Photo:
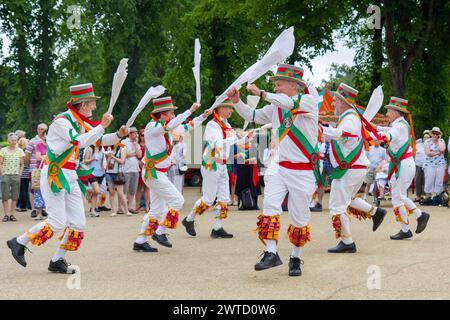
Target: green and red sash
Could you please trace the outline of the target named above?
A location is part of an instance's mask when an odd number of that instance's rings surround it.
[[[48,145],[47,146],[46,162],[48,165],[48,183],[52,192],[57,193],[63,189],[70,193],[70,186],[62,171],[63,168],[71,170],[75,170],[75,164],[68,162],[73,155],[76,162],[77,161],[79,153],[78,141],[76,139],[79,134],[78,128],[76,124],[72,119],[69,114],[64,113],[54,119],[65,118],[72,124],[72,128],[69,132],[71,142],[73,146],[57,157],[52,153]],[[79,179],[77,181],[81,191],[85,194],[87,190],[82,182],[93,176],[92,175],[94,168],[88,170],[76,169],[76,172]],[[75,131],[75,134],[72,132]]]
[[[147,179],[155,178],[156,179],[158,178],[157,173],[157,171],[161,171],[156,168],[156,164],[157,164],[163,161],[168,158],[169,155],[167,150],[153,156],[152,156],[149,151],[147,147],[145,150],[145,154],[144,161],[145,165],[144,178]]]
[[[208,142],[207,142],[204,153],[202,161],[202,166],[204,166],[206,170],[211,170],[216,171],[217,169],[217,162],[215,156],[215,147],[214,147]],[[219,115],[214,110],[213,115],[213,121],[217,123],[221,129],[222,133],[222,138],[225,139],[227,138],[227,131],[234,130],[230,127],[229,127],[221,120]]]
[[[395,173],[395,177],[398,178],[400,173],[401,167],[401,161],[411,157],[413,156],[413,152],[408,152],[409,148],[411,145],[411,137],[409,137],[409,138],[403,146],[395,153],[392,150],[390,146],[389,145],[388,152],[388,156],[389,156],[391,160],[389,164],[388,171],[388,179],[389,181],[394,173]],[[407,128],[409,133],[410,127],[408,123],[407,122],[402,120],[403,121],[399,121],[404,124]]]
[[[331,149],[338,166],[334,169],[332,175],[331,173],[330,179],[338,179],[342,178],[349,169],[363,169],[367,166],[359,165],[353,165],[359,158],[364,148],[364,140],[361,136],[359,143],[345,158],[340,147],[337,141],[333,140],[331,144]],[[354,138],[358,138],[358,135],[353,134],[343,131],[342,135],[343,139]],[[351,115],[358,117],[359,120],[361,120],[357,112],[349,112],[342,117],[339,122],[340,124],[347,117]]]
[[[280,143],[284,137],[288,136],[300,150],[309,160],[308,167],[297,164],[291,164],[295,166],[291,166],[284,162],[280,163],[281,166],[288,168],[295,168],[298,170],[312,170],[319,186],[324,186],[325,183],[320,172],[320,161],[318,144],[312,146],[308,139],[305,136],[294,124],[295,119],[298,114],[302,114],[307,112],[299,110],[299,102],[300,96],[298,96],[297,100],[294,100],[294,106],[295,108],[290,111],[286,111],[278,107],[278,114],[280,125],[278,129],[278,135]]]

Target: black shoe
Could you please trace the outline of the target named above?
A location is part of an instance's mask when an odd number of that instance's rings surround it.
[[[32,210],[31,213],[31,218],[33,218],[37,217],[37,213],[36,210]]]
[[[424,212],[423,211],[421,217],[417,219],[417,227],[415,233],[418,234],[424,231],[427,225],[428,221],[430,217],[430,216],[428,213]]]
[[[101,211],[112,211],[110,210],[112,209],[105,206],[101,206],[97,208]]]
[[[14,258],[18,263],[24,267],[26,267],[27,264],[24,256],[26,247],[18,242],[16,237],[12,239],[7,241],[7,245],[11,250],[11,252]]]
[[[48,215],[48,214],[44,208],[42,211],[42,215],[43,217],[47,217]]]
[[[172,245],[168,239],[166,234],[159,235],[155,233],[152,235],[152,239],[158,243],[159,244],[166,247],[172,248]]]
[[[99,212],[103,211],[99,208],[95,208],[95,210],[94,208],[95,212],[99,213]]]
[[[228,233],[222,228],[218,229],[220,230],[214,230],[214,228],[211,232],[211,238],[233,238],[233,234]]]
[[[342,241],[340,241],[336,247],[328,249],[328,252],[331,253],[356,253],[356,246],[354,242],[351,244],[346,244]]]
[[[313,212],[322,212],[322,204],[318,203],[315,203],[317,204],[313,207],[310,207],[310,211]]]
[[[140,244],[139,244],[135,242],[133,245],[133,249],[134,251],[143,252],[158,252],[158,249],[153,247],[147,242]]]
[[[291,276],[301,276],[302,274],[301,268],[300,265],[303,264],[303,261],[298,258],[290,257],[289,264],[289,271],[288,275]]]
[[[400,229],[399,233],[395,234],[396,235],[390,236],[391,241],[392,240],[401,240],[405,239],[410,238],[414,235],[412,233],[409,229],[408,232],[404,232],[401,230]]]
[[[260,262],[254,265],[255,271],[259,271],[282,265],[282,262],[277,252],[276,254],[270,252],[264,251],[264,255]]]
[[[76,270],[70,267],[70,264],[65,261],[65,259],[61,258],[60,259],[55,262],[54,262],[51,260],[49,264],[48,271],[50,271],[56,273],[68,274],[72,274],[76,273]]]
[[[378,207],[376,210],[375,214],[372,216],[373,224],[373,231],[376,231],[381,224],[387,212],[386,210]]]
[[[196,233],[194,225],[195,222],[193,221],[187,221],[187,217],[186,217],[182,220],[182,224],[185,228],[187,233],[192,236],[196,236]]]

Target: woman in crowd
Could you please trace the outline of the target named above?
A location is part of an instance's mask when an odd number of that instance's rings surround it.
[[[252,142],[242,147],[238,147],[238,163],[236,188],[235,193],[238,197],[238,210],[259,210],[258,203],[258,196],[261,195],[261,189],[257,165],[257,146],[256,142]],[[247,204],[243,203],[243,199],[246,195],[246,193],[250,193],[253,205],[248,207]]]
[[[2,220],[3,222],[12,221],[17,221],[13,214],[14,209],[19,196],[20,178],[23,172],[24,166],[24,159],[25,153],[18,145],[18,136],[11,132],[8,136],[8,146],[0,150],[0,175],[2,179],[1,183],[2,199],[5,215]],[[12,203],[8,203],[10,199]]]
[[[425,130],[423,133],[421,138],[416,141],[416,153],[415,158],[416,168],[416,172],[414,180],[415,184],[416,202],[422,200],[425,194],[424,189],[425,182],[424,171],[424,166],[426,157],[425,150],[424,146],[426,141],[431,138],[429,130]]]
[[[98,197],[101,193],[100,186],[104,178],[103,158],[104,156],[103,147],[101,146],[93,145],[85,150],[84,164],[89,166],[89,169],[93,169],[92,174],[94,177],[87,179],[91,186],[90,208],[89,212],[91,217],[99,217],[97,206]]]
[[[125,178],[123,172],[123,165],[126,159],[126,152],[123,144],[118,144],[109,149],[106,153],[107,164],[106,179],[108,186],[109,193],[112,212],[110,216],[116,216],[117,214],[121,214],[126,213],[127,216],[132,216],[133,214],[128,211],[127,197],[125,195],[123,187],[125,183]],[[118,200],[117,207],[115,201],[116,191],[118,196]]]
[[[24,212],[31,209],[30,192],[30,169],[28,164],[24,161],[24,168],[21,175],[20,180],[19,193],[19,197],[16,203],[16,211],[20,212]],[[26,132],[22,130],[18,130],[14,133],[18,139],[18,147],[25,152],[26,147],[29,141],[26,137]]]
[[[438,127],[434,127],[431,131],[431,138],[424,142],[424,149],[426,156],[424,165],[425,183],[425,192],[428,198],[432,198],[433,194],[438,195],[443,192],[443,185],[445,172],[446,162],[444,156],[446,149],[445,142],[441,137],[442,133]]]
[[[43,212],[44,208],[45,210],[45,203],[39,186],[32,189],[34,196],[34,207],[36,211],[36,216],[33,220],[42,220],[44,219]],[[35,151],[36,165],[37,168],[41,168],[42,163],[43,165],[44,158],[46,155],[46,149],[47,147],[45,139],[43,142],[38,142],[35,147]]]
[[[142,194],[142,190],[144,190],[145,205],[144,206],[146,214],[149,210],[150,196],[150,191],[149,189],[142,179],[142,172],[144,165],[145,164],[141,161],[145,155],[145,140],[144,133],[145,129],[140,129],[139,132],[139,144],[141,149],[142,155],[141,157],[138,157],[140,170],[138,182],[138,186],[135,197],[136,208],[135,211],[139,212],[142,208],[143,207],[141,203]]]

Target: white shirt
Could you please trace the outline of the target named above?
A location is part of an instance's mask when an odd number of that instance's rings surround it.
[[[178,115],[167,124],[165,128],[160,124],[154,121],[150,121],[147,125],[144,132],[146,145],[146,148],[152,156],[159,154],[167,150],[166,139],[165,141],[164,135],[167,129],[169,132],[169,139],[172,145],[172,137],[170,134],[170,132],[175,132],[176,134],[180,134],[185,133],[194,129],[206,119],[201,115],[193,119],[193,125],[187,125],[185,126],[182,124],[191,114],[190,110],[188,110],[183,113]],[[167,169],[171,165],[169,157],[164,160],[156,164],[156,168]]]
[[[385,127],[377,126],[377,131],[381,131],[385,132],[390,142],[389,144],[392,152],[397,153],[405,144],[409,140],[410,136],[410,131],[408,123],[401,117],[400,117],[393,121],[390,127]],[[412,152],[412,148],[411,145],[408,149],[408,152]]]
[[[274,130],[280,127],[280,122],[278,114],[278,107],[289,112],[295,107],[294,102],[297,96],[291,98],[284,94],[267,93],[266,100],[271,103],[260,109],[254,110],[249,106],[245,104],[240,100],[236,105],[237,112],[247,121],[263,125],[271,123]],[[296,115],[293,125],[302,132],[313,147],[316,146],[318,138],[318,120],[319,118],[317,105],[313,96],[309,94],[304,94],[301,98],[299,107],[300,111],[307,112]],[[279,161],[288,161],[296,163],[307,163],[310,161],[287,135],[279,144]]]
[[[79,129],[79,135],[66,117],[59,117],[55,119],[49,127],[47,138],[47,144],[52,153],[57,157],[73,146],[71,136],[78,142],[78,146],[80,149],[85,148],[93,144],[101,138],[102,145],[115,145],[119,140],[118,136],[115,133],[103,135],[106,130],[100,125],[96,126],[86,133],[84,128],[75,118],[70,110],[65,112],[71,117],[72,121],[78,125]],[[74,159],[73,155],[69,161],[70,162],[77,162],[78,159]]]
[[[234,144],[241,144],[245,142],[245,138],[239,139],[236,134],[227,120],[221,118],[221,120],[229,130],[226,130],[226,138],[223,137],[223,133],[221,127],[216,121],[212,120],[208,122],[205,128],[204,139],[215,151],[215,159],[221,159],[226,160],[230,153],[231,149]]]
[[[352,109],[348,109],[340,115],[338,128],[326,127],[323,128],[323,138],[328,139],[335,140],[340,148],[344,157],[348,155],[357,147],[361,140],[361,121],[356,111]],[[364,147],[359,157],[352,165],[357,165],[368,166],[370,163],[366,155]],[[330,160],[334,168],[338,166],[337,160],[334,155],[330,145]],[[347,132],[358,137],[344,137],[342,133]]]
[[[415,160],[416,166],[423,168],[423,167],[425,163],[426,156],[424,148],[424,144],[422,139],[418,139],[417,141],[416,139],[416,151]]]
[[[136,145],[138,149],[140,147],[137,140],[133,142],[128,138],[126,138],[123,142],[126,151],[127,157],[125,160],[123,167],[123,172],[125,173],[140,172],[139,164],[139,160],[136,156]]]

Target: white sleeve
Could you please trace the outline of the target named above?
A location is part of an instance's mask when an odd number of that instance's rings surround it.
[[[67,142],[74,143],[76,140],[79,148],[85,148],[93,144],[100,139],[104,132],[104,128],[100,125],[96,126],[90,131],[80,135],[72,128],[72,126],[68,120],[63,118],[59,118],[54,121],[51,125],[55,130],[60,138]]]
[[[176,133],[177,134],[183,134],[185,133],[193,130],[203,123],[203,122],[206,118],[202,115],[200,115],[192,120],[192,125],[191,123],[187,124],[182,124],[177,127],[172,131]]]
[[[210,124],[206,126],[204,137],[205,135],[205,140],[213,147],[218,146],[223,148],[227,145],[231,146],[235,144],[239,141],[236,134],[228,138],[224,139],[222,137],[222,132],[219,126],[214,124]]]
[[[253,109],[249,106],[240,100],[235,106],[238,113],[242,118],[249,122],[254,122],[262,125],[272,123],[272,116],[274,108],[274,105],[267,105],[260,109]]]
[[[266,92],[266,98],[265,100],[269,102],[275,106],[283,109],[287,111],[291,111],[290,110],[295,107],[293,99],[288,96],[285,94],[278,94]]]
[[[179,126],[192,114],[190,110],[189,109],[187,110],[181,114],[180,114],[173,119],[167,124],[166,129],[169,130],[173,130]]]

